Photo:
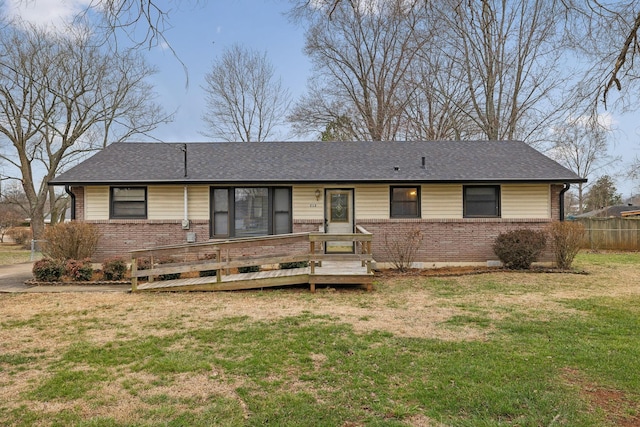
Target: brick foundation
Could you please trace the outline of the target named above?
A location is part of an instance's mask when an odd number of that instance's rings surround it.
[[[387,263],[392,261],[392,256],[386,248],[385,235],[390,243],[398,239],[403,240],[412,231],[417,229],[421,232],[422,240],[415,257],[419,267],[429,268],[446,264],[464,264],[485,263],[490,260],[498,260],[492,249],[492,245],[495,239],[500,233],[514,229],[527,228],[538,230],[544,230],[552,220],[528,219],[515,220],[493,219],[459,219],[455,220],[360,220],[358,224],[373,234],[372,252],[377,263]],[[550,254],[546,254],[540,261],[551,261]]]
[[[358,224],[374,235],[372,246],[374,258],[378,263],[387,263],[392,260],[385,246],[385,234],[390,242],[401,239],[414,229],[421,230],[422,241],[416,253],[415,261],[421,266],[426,268],[449,263],[484,263],[489,260],[498,260],[491,247],[499,233],[519,228],[545,229],[551,220],[529,219],[510,220],[500,219],[459,219],[455,220],[359,220]],[[98,262],[113,256],[128,257],[131,250],[186,243],[187,232],[196,232],[196,242],[203,242],[209,240],[209,221],[192,221],[190,230],[183,230],[180,221],[111,220],[109,221],[89,221],[99,228],[101,236],[98,250],[94,256],[94,261]],[[295,221],[293,232],[309,232],[318,231],[322,221]],[[551,260],[548,253],[541,262]]]

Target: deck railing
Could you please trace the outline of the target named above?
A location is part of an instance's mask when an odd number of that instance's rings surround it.
[[[160,276],[184,273],[194,273],[204,271],[215,271],[215,280],[212,276],[212,281],[221,282],[223,275],[228,275],[239,268],[255,266],[273,266],[282,263],[307,262],[310,268],[311,275],[315,274],[315,267],[325,261],[350,261],[357,260],[367,267],[367,273],[371,273],[371,264],[373,260],[371,250],[372,234],[358,225],[356,233],[328,234],[317,232],[296,233],[270,236],[252,237],[196,243],[165,246],[131,251],[131,271],[132,291],[136,291],[139,279],[145,277],[152,282]],[[352,245],[353,253],[325,253],[326,243],[337,241]]]

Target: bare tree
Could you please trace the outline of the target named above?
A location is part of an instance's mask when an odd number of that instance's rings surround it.
[[[280,79],[276,79],[273,65],[268,61],[266,53],[261,53],[244,48],[235,44],[229,49],[225,50],[219,60],[214,63],[210,72],[206,74],[203,89],[206,95],[207,110],[202,117],[207,127],[206,136],[227,141],[265,141],[277,135],[277,127],[284,123],[284,118],[290,105],[290,95],[287,89],[283,88]]]
[[[561,119],[568,106],[566,102],[559,103],[559,100],[574,102],[574,97],[566,96],[565,90],[573,76],[566,63],[562,63],[562,54],[567,51],[562,26],[563,19],[561,4],[553,0],[518,1],[488,0],[472,3],[455,0],[433,3],[440,19],[449,30],[441,32],[438,42],[457,66],[450,78],[463,80],[471,104],[459,107],[468,114],[483,137],[493,140],[505,140],[522,139],[533,144],[544,138],[549,127]]]
[[[598,0],[577,1],[573,0],[563,0],[568,10],[570,35],[576,50],[584,58],[589,70],[585,80],[585,88],[592,96],[594,109],[602,102],[606,108],[611,104],[620,104],[624,108],[637,108],[634,101],[637,97],[637,81],[640,76],[636,66],[636,61],[640,48],[638,33],[640,29],[640,2],[633,0],[610,2],[602,2]],[[611,96],[610,91],[615,88],[619,94]],[[630,93],[635,87],[636,93]]]
[[[108,141],[118,141],[155,128],[160,122],[168,120],[153,101],[153,91],[143,80],[154,72],[133,51],[105,54],[87,34],[70,31],[63,34],[49,33],[31,26],[16,27],[6,26],[0,30],[0,55],[4,61],[0,68],[0,143],[3,147],[0,157],[17,172],[12,178],[20,182],[27,198],[34,238],[42,237],[46,205],[49,195],[48,183],[56,174],[89,153],[105,146]]]
[[[359,1],[354,0],[330,4],[331,10],[301,1],[295,10],[295,18],[308,23],[305,51],[313,59],[315,73],[308,95],[300,100],[296,105],[290,119],[298,125],[298,130],[321,130],[342,116],[348,117],[354,125],[354,139],[377,140],[394,140],[401,132],[406,107],[416,85],[407,84],[411,65],[427,41],[429,35],[424,17],[424,2],[419,0]]]
[[[165,36],[166,29],[170,27],[170,8],[165,3],[154,0],[90,0],[87,6],[76,16],[76,23],[92,21],[94,29],[100,34],[99,39],[111,44],[116,50],[120,47],[118,40],[122,39],[121,34],[136,46],[143,46],[152,47],[162,43],[171,46]],[[197,4],[197,0],[192,1]]]
[[[607,130],[599,123],[583,118],[576,118],[554,129],[554,138],[555,146],[550,152],[551,156],[583,178],[591,178],[596,172],[600,171],[619,159],[611,156],[608,152]],[[577,183],[578,213],[583,213],[586,201],[585,191],[589,184]]]
[[[405,110],[405,139],[410,140],[452,140],[471,139],[477,136],[478,132],[467,111],[467,106],[471,105],[471,100],[465,89],[464,80],[451,78],[455,71],[455,62],[435,49],[431,42],[429,47],[422,51],[414,65],[411,77],[414,87]]]
[[[308,84],[307,93],[302,95],[296,103],[287,119],[291,123],[294,133],[300,136],[317,135],[322,139],[323,135],[329,140],[366,140],[367,131],[363,126],[362,121],[357,119],[358,114],[353,106],[340,101],[340,97],[336,89],[326,88],[318,84],[317,79],[311,78]]]
[[[577,1],[573,0],[562,0],[556,22],[571,23],[568,27],[578,49],[592,58],[589,82],[585,85],[585,91],[592,94],[602,95],[602,100],[606,105],[609,92],[614,87],[620,92],[623,87],[621,79],[633,83],[638,77],[635,61],[640,53],[639,33],[640,29],[640,3],[636,0],[631,0],[612,2],[602,2],[598,0]],[[313,4],[324,11],[329,20],[342,3],[357,3],[357,0],[316,0],[303,2],[292,0],[295,4],[293,14],[299,14],[308,4]],[[441,2],[433,2],[437,7],[441,6]],[[471,3],[459,3],[467,6]]]

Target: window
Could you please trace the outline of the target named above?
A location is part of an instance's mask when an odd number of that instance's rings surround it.
[[[268,188],[236,188],[234,192],[234,209],[235,237],[248,237],[265,235],[269,234],[268,225]]]
[[[247,237],[291,233],[292,229],[291,208],[291,188],[283,187],[228,187],[228,188],[211,188],[211,204],[212,210],[211,237]]]
[[[330,219],[332,223],[350,223],[349,206],[348,202],[349,198],[348,193],[342,192],[340,193],[336,192],[332,192],[330,196]]]
[[[500,186],[465,186],[463,189],[464,195],[463,201],[464,217],[466,218],[483,217],[500,217]]]
[[[391,218],[420,218],[420,187],[391,187],[390,196],[390,214]]]
[[[147,191],[146,187],[111,187],[110,192],[110,218],[119,219],[146,219],[147,215]]]
[[[212,208],[213,219],[212,224],[213,230],[215,230],[215,234],[222,236],[229,236],[229,189],[216,189],[212,190],[213,197]]]

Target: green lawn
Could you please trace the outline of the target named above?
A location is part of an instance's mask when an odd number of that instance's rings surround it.
[[[626,254],[580,254],[575,265],[591,274],[496,273],[448,278],[398,277],[379,281],[371,294],[358,289],[321,290],[316,294],[294,289],[225,293],[159,294],[56,294],[0,295],[0,425],[85,426],[246,426],[261,425],[294,426],[607,426],[640,425],[640,253]]]

